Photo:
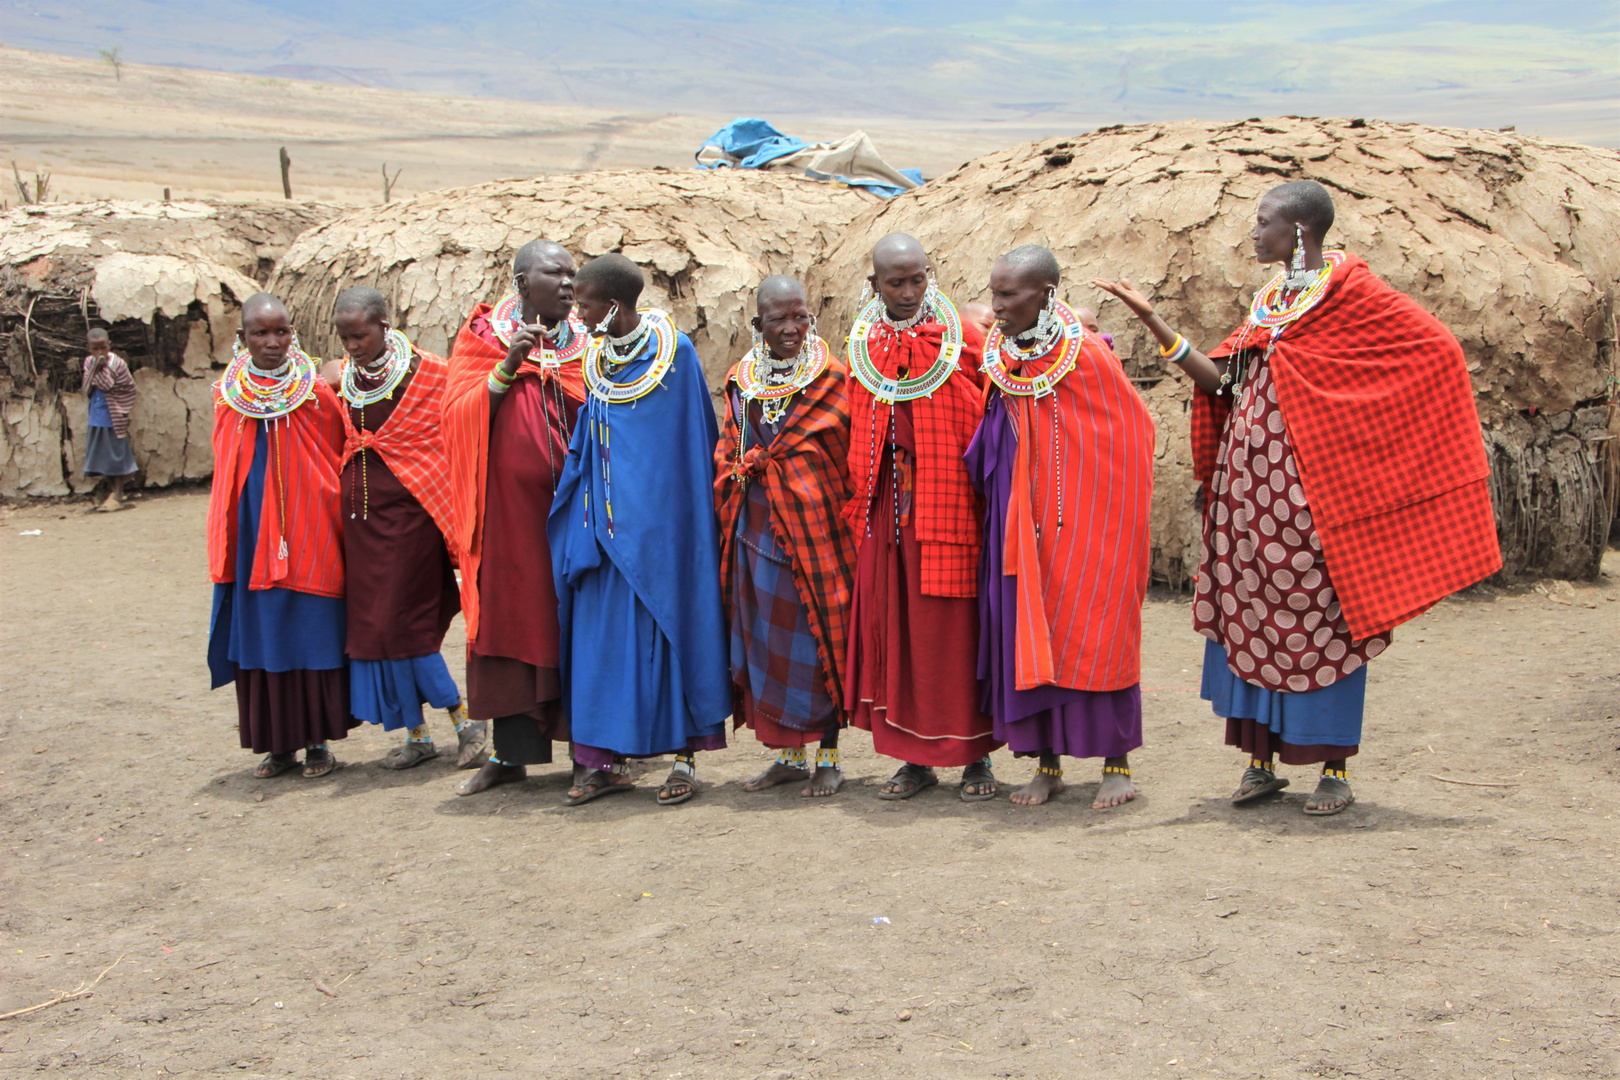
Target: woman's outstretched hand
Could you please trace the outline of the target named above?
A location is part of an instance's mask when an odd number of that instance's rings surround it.
[[[1100,278],[1091,280],[1092,285],[1110,294],[1124,302],[1138,318],[1145,321],[1154,314],[1154,308],[1150,300],[1129,282],[1123,279],[1117,282],[1111,282]]]

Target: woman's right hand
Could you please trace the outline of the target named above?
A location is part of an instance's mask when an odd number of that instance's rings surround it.
[[[1139,319],[1145,321],[1155,313],[1151,300],[1128,281],[1123,279],[1113,282],[1098,278],[1092,280],[1092,285],[1110,294],[1124,302]]]
[[[533,326],[520,323],[517,331],[514,335],[507,355],[502,363],[503,372],[509,376],[515,375],[524,360],[528,358],[538,339],[542,329],[538,324]]]

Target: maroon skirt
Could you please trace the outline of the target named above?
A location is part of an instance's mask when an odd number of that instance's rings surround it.
[[[292,754],[311,745],[345,738],[348,730],[362,723],[349,715],[349,683],[347,666],[333,669],[278,672],[237,668],[235,683],[238,701],[240,745],[257,753]]]

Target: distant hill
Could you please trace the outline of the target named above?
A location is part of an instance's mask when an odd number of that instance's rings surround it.
[[[1560,0],[1554,3],[1442,0],[1238,4],[1217,0],[1097,0],[1045,3],[884,0],[770,3],[600,0],[587,4],[404,0],[362,5],[298,0],[88,0],[71,4],[8,0],[4,21],[5,45],[95,58],[98,50],[120,48],[128,61],[199,67],[344,85],[499,98],[645,113],[744,114],[1038,125],[1054,132],[1118,122],[1282,114],[1364,116],[1478,127],[1516,126],[1527,133],[1610,146],[1620,143],[1620,7],[1611,0]]]

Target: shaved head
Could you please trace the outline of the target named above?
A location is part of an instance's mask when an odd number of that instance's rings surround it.
[[[774,275],[762,281],[756,292],[756,313],[777,302],[798,300],[807,302],[807,294],[802,284],[795,278],[785,275]]]
[[[91,341],[101,341],[106,340],[110,341],[110,335],[106,329],[97,327],[87,331],[87,339]]]
[[[284,321],[288,318],[286,309],[282,301],[274,295],[267,292],[260,292],[249,297],[243,304],[241,310],[241,318],[245,327],[250,321],[256,321],[266,316],[279,315]]]
[[[880,276],[887,270],[899,264],[917,262],[927,266],[927,254],[920,242],[911,235],[897,232],[886,235],[875,244],[872,253],[872,264],[874,273]]]
[[[1301,180],[1280,185],[1267,192],[1262,201],[1271,202],[1285,218],[1304,227],[1320,242],[1334,223],[1335,211],[1331,196],[1322,184],[1310,180]]]
[[[386,297],[378,290],[369,286],[356,286],[345,290],[338,296],[334,309],[334,318],[349,312],[357,312],[363,315],[366,320],[380,323],[388,319],[388,303]]]
[[[537,239],[522,246],[514,255],[512,268],[514,275],[526,273],[546,257],[556,258],[560,257],[572,262],[572,257],[560,244],[544,239]]]
[[[626,309],[633,309],[645,285],[645,276],[637,265],[622,254],[610,253],[592,260],[580,269],[575,277],[576,289],[587,288],[598,292],[609,301],[616,301]]]
[[[1045,285],[1057,286],[1061,279],[1061,269],[1055,256],[1050,250],[1040,245],[1028,244],[1011,249],[1000,261],[1001,265],[1012,269],[1026,279]]]

